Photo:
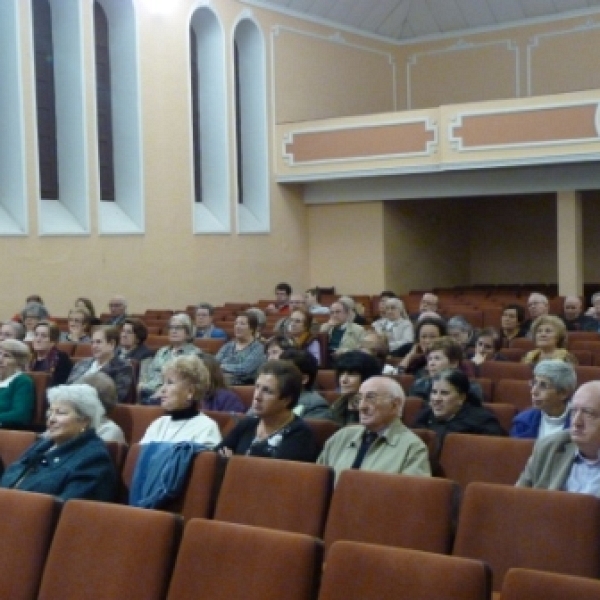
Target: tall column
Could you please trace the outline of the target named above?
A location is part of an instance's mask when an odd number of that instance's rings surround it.
[[[583,295],[583,246],[581,194],[576,191],[564,191],[557,194],[557,238],[558,260],[558,287],[559,295]]]

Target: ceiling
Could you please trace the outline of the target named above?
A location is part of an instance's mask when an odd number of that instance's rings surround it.
[[[567,16],[585,15],[600,7],[600,0],[242,0],[246,3],[265,7],[304,18],[313,19],[335,26],[377,36],[395,41],[406,41],[435,36],[468,32],[472,30],[496,28],[519,23],[532,19],[545,19]]]

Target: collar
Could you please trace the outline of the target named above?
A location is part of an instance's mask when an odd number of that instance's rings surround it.
[[[21,374],[21,371],[17,371],[12,375],[5,379],[1,381],[0,382],[0,388],[4,388],[9,386],[12,381],[19,375]]]
[[[167,411],[166,414],[171,417],[173,421],[185,420],[190,419],[198,415],[198,411],[197,406],[193,405],[188,407],[171,411]]]

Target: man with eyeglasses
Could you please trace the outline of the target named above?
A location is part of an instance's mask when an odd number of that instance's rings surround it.
[[[358,405],[360,424],[344,427],[328,439],[317,462],[332,467],[335,472],[336,482],[342,470],[353,468],[372,471],[413,475],[430,476],[431,472],[427,448],[421,439],[409,430],[400,420],[405,400],[404,393],[399,383],[389,377],[378,376],[367,379],[360,387],[358,395],[359,401]]]
[[[531,335],[530,330],[533,323],[538,317],[550,314],[549,313],[549,302],[547,297],[540,293],[535,292],[530,294],[527,304],[529,315],[529,319],[523,322],[521,326],[522,330],[527,331],[529,338]]]
[[[574,395],[570,407],[571,424],[569,429],[545,437],[537,442],[532,455],[518,481],[516,486],[568,491],[590,494],[600,497],[600,381],[593,381],[581,385]]]
[[[106,322],[106,324],[114,326],[120,326],[127,317],[127,302],[125,298],[120,295],[116,295],[110,299],[109,304],[110,318]]]

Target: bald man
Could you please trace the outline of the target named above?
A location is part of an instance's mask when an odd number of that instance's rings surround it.
[[[583,304],[581,298],[577,296],[566,296],[564,303],[561,318],[564,322],[568,331],[598,331],[598,321],[592,317],[583,314]]]

